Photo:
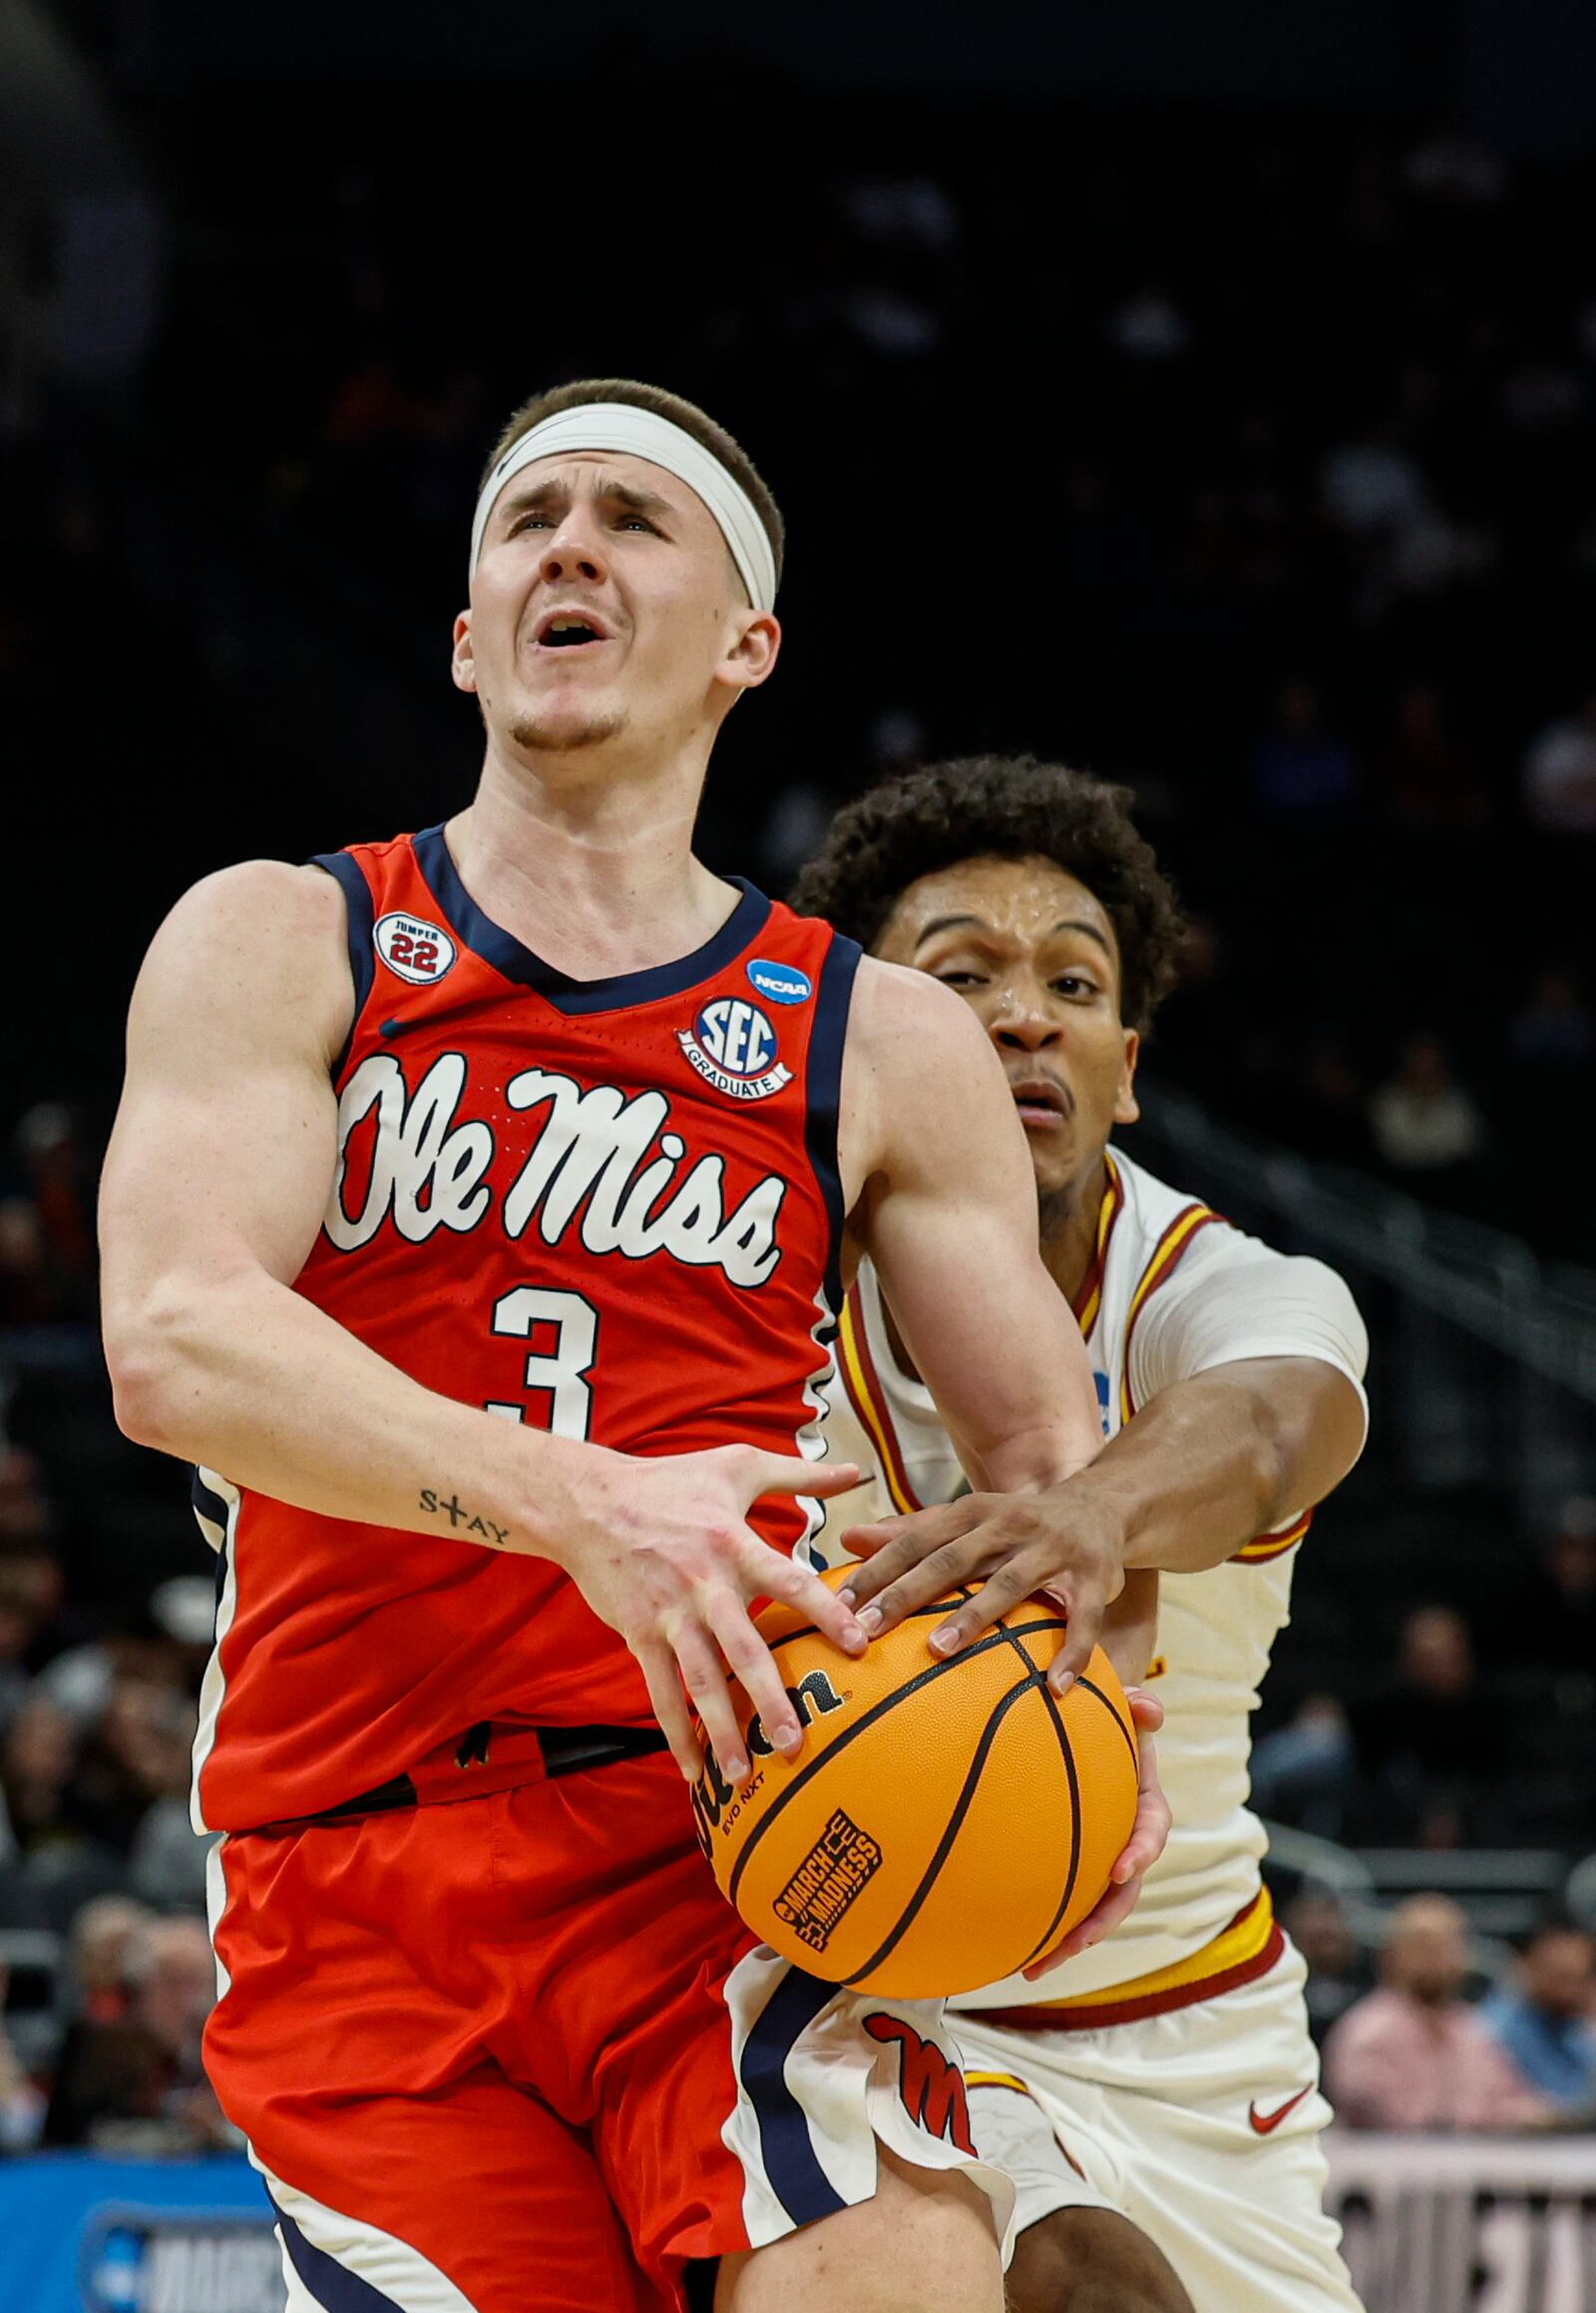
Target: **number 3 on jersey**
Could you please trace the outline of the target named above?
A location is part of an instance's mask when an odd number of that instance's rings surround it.
[[[552,1433],[581,1442],[589,1439],[592,1395],[587,1377],[596,1361],[598,1313],[583,1296],[571,1292],[521,1285],[502,1297],[493,1307],[493,1333],[534,1342],[535,1331],[552,1333],[552,1349],[534,1348],[525,1359],[523,1381],[526,1390],[548,1392],[553,1402],[546,1426]],[[525,1407],[512,1401],[487,1401],[487,1411],[518,1421],[526,1419]]]

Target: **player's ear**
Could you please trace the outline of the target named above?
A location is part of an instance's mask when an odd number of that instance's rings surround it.
[[[757,687],[767,680],[775,665],[781,643],[781,627],[773,613],[749,611],[740,615],[738,633],[717,670],[719,677],[738,690]]]
[[[1127,1125],[1139,1120],[1140,1110],[1134,1087],[1135,1072],[1139,1053],[1139,1033],[1132,1028],[1124,1031],[1124,1060],[1113,1113],[1113,1121],[1120,1125]]]
[[[470,623],[470,612],[468,608],[459,613],[454,621],[451,666],[451,674],[456,687],[467,692],[474,692],[477,688]]]

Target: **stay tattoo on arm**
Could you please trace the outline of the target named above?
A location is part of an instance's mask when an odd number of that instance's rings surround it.
[[[419,1496],[419,1505],[422,1511],[431,1515],[447,1516],[451,1531],[459,1531],[467,1538],[500,1548],[507,1547],[510,1530],[473,1513],[461,1504],[453,1491],[446,1497],[435,1489],[423,1488]]]

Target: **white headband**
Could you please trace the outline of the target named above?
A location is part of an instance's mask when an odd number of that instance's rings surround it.
[[[694,492],[719,527],[752,604],[763,612],[773,609],[776,591],[775,557],[765,528],[749,497],[720,461],[677,424],[651,411],[627,404],[603,402],[577,405],[548,417],[518,438],[490,474],[477,504],[472,533],[470,572],[475,573],[490,512],[509,480],[531,462],[560,454],[600,450],[635,455],[675,476]]]

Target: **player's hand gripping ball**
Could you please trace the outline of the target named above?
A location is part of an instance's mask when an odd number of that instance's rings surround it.
[[[723,1892],[758,1936],[813,1976],[893,1999],[959,1994],[998,1981],[1050,1950],[1100,1899],[1136,1818],[1138,1763],[1135,1732],[1121,1686],[1100,1648],[1061,1700],[1048,1691],[1044,1677],[1062,1643],[1066,1619],[1054,1601],[1031,1597],[951,1660],[932,1656],[926,1638],[957,1599],[928,1606],[850,1660],[788,1606],[770,1605],[756,1618],[806,1727],[803,1747],[791,1761],[773,1749],[740,1686],[731,1691],[755,1772],[741,1791],[731,1789],[711,1751],[692,1798],[699,1838]],[[823,1577],[838,1588],[853,1569],[842,1567]]]

